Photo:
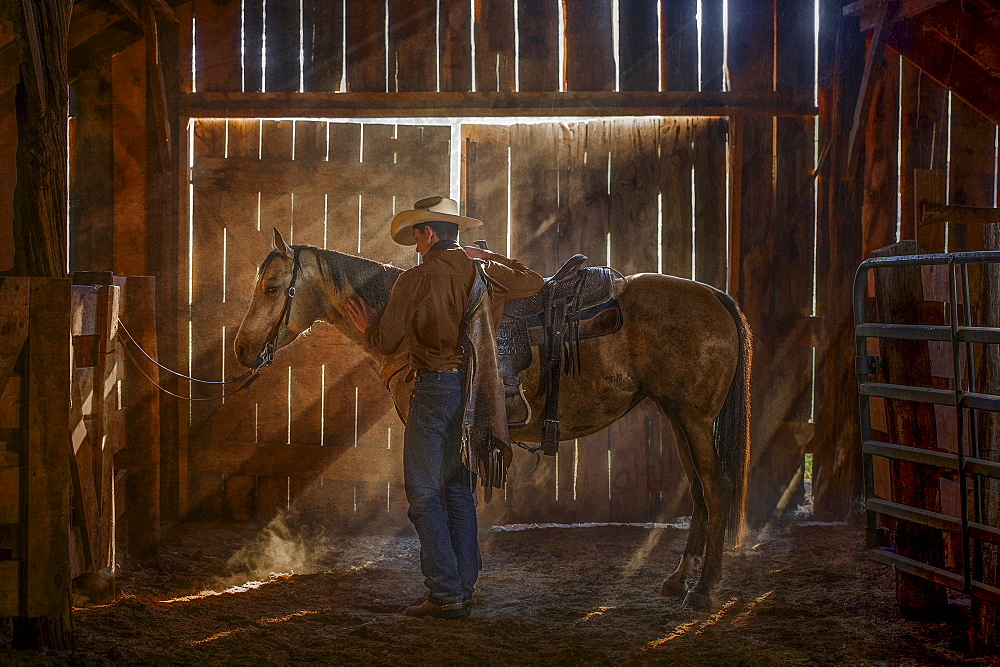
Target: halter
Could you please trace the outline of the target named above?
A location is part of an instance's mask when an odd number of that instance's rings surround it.
[[[254,369],[262,369],[268,367],[273,363],[278,337],[281,331],[282,321],[285,327],[289,325],[292,301],[297,291],[295,286],[300,268],[299,255],[300,248],[294,247],[292,278],[286,292],[286,296],[282,312],[276,323],[273,335],[265,343],[258,356],[261,363]]]

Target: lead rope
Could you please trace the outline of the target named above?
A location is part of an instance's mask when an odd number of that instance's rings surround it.
[[[127,341],[137,349],[151,362],[159,368],[179,378],[202,384],[217,385],[228,385],[243,382],[230,396],[249,388],[252,383],[261,375],[261,370],[267,366],[263,362],[239,376],[222,381],[213,381],[197,378],[180,373],[163,365],[154,358],[138,344],[119,318],[118,324]],[[122,345],[127,355],[134,365],[147,380],[161,391],[175,397],[191,401],[217,400],[221,397],[196,397],[180,395],[164,387],[152,378],[141,365],[129,345]],[[226,396],[224,392],[222,398]]]

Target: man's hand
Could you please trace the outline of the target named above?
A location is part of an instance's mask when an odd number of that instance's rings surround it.
[[[369,328],[377,323],[379,318],[378,313],[367,304],[363,299],[357,298],[349,298],[346,302],[347,313],[352,322],[364,335]]]
[[[475,259],[482,259],[489,260],[495,254],[490,251],[474,246],[464,246],[463,249],[470,258]]]

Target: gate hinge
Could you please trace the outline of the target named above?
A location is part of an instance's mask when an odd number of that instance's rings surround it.
[[[884,366],[880,356],[855,356],[855,370],[857,375],[871,375],[880,373],[884,370]]]

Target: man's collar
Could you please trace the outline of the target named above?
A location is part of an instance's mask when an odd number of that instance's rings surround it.
[[[452,240],[448,240],[442,239],[433,244],[430,250],[460,248],[460,245],[456,242]]]

